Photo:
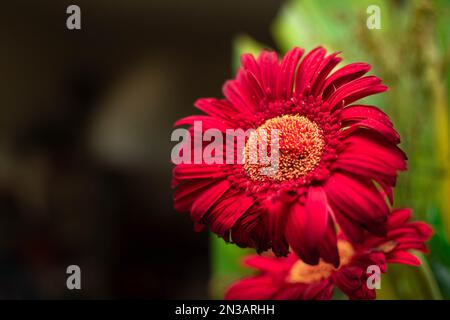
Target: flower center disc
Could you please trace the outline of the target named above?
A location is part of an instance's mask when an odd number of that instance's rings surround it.
[[[250,134],[249,138],[245,146],[244,155],[244,168],[248,176],[255,181],[265,181],[269,180],[280,181],[284,181],[298,178],[303,176],[310,172],[319,164],[325,142],[323,138],[322,131],[316,123],[303,116],[297,115],[282,115],[268,120]],[[278,162],[273,161],[276,157]]]
[[[308,284],[326,279],[331,276],[332,272],[336,269],[330,264],[320,260],[319,264],[315,265],[309,265],[305,263],[301,260],[297,260],[292,267],[287,277],[287,281],[293,283],[304,283]],[[355,253],[355,252],[351,244],[347,241],[343,240],[339,240],[337,245],[341,262],[339,268],[344,266],[348,264],[351,260]]]

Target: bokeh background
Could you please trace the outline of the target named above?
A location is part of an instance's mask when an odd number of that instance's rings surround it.
[[[193,111],[193,101],[199,97],[219,95],[223,80],[232,76],[232,39],[245,29],[259,40],[270,43],[270,31],[267,27],[276,14],[280,3],[276,1],[266,1],[262,7],[257,0],[243,1],[219,1],[199,0],[181,1],[151,0],[21,1],[2,1],[0,18],[0,298],[207,298],[210,272],[208,234],[194,234],[188,215],[174,212],[170,184],[172,166],[170,159],[172,125],[176,119]],[[82,291],[69,291],[66,287],[66,267],[71,264],[80,265],[82,273]],[[77,31],[66,30],[66,7],[76,3],[81,9],[82,30]]]
[[[240,52],[257,52],[264,47],[284,52],[295,45],[310,49],[320,44],[331,50],[343,51],[344,62],[365,61],[374,65],[373,71],[391,88],[387,93],[367,100],[388,112],[402,136],[402,146],[409,155],[409,171],[401,175],[396,194],[397,205],[414,207],[417,217],[433,224],[436,234],[430,244],[431,252],[421,268],[393,267],[382,281],[381,298],[433,299],[450,298],[450,189],[449,104],[450,70],[450,2],[445,0],[379,0],[375,1],[277,0],[178,1],[174,0],[82,1],[3,1],[0,15],[0,298],[22,299],[87,298],[122,298],[195,299],[220,298],[229,282],[251,272],[240,267],[240,257],[248,252],[223,243],[207,233],[194,233],[188,215],[175,212],[172,204],[170,150],[172,125],[176,119],[196,112],[191,104],[199,97],[218,96],[224,80],[233,77]],[[80,265],[82,272],[82,290],[66,290],[66,267],[72,264]],[[66,30],[66,9],[72,3],[81,7],[82,30]],[[381,31],[366,28],[367,7],[373,4],[381,7]]]

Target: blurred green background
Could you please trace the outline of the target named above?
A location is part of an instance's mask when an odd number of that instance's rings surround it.
[[[449,127],[450,115],[450,0],[414,0],[410,1],[392,0],[346,0],[338,1],[316,0],[292,0],[285,3],[270,26],[275,45],[272,49],[284,53],[295,45],[310,50],[320,44],[330,51],[342,51],[343,63],[361,61],[370,63],[373,68],[370,72],[380,77],[389,87],[388,93],[366,98],[364,102],[376,105],[389,114],[402,139],[401,146],[408,156],[408,172],[401,173],[395,192],[395,207],[410,207],[414,209],[414,218],[426,221],[434,227],[436,233],[429,243],[430,255],[420,255],[422,266],[417,268],[400,265],[390,265],[388,273],[382,276],[382,288],[377,293],[379,299],[450,299],[450,131]],[[241,258],[251,252],[224,242],[211,234],[211,252],[212,274],[210,282],[211,297],[221,298],[226,287],[233,281],[253,272],[242,267]],[[235,38],[232,64],[235,70],[239,64],[239,55],[245,52],[257,53],[263,48],[269,48],[266,44],[255,41],[250,35],[243,34]],[[371,4],[380,7],[381,29],[368,29],[366,21],[374,13],[366,11]]]

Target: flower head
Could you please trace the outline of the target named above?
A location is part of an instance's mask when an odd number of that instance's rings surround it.
[[[321,260],[318,264],[313,266],[305,263],[293,253],[284,258],[253,256],[246,259],[246,264],[259,270],[261,274],[240,281],[231,286],[226,294],[226,299],[331,299],[333,288],[337,287],[351,299],[374,299],[376,295],[375,290],[367,285],[368,277],[372,274],[367,270],[371,266],[376,266],[382,273],[386,272],[388,263],[398,263],[416,266],[420,265],[420,260],[408,251],[412,249],[426,252],[425,242],[430,238],[432,231],[428,225],[422,222],[409,222],[411,212],[407,209],[402,209],[393,212],[388,221],[388,232],[384,238],[366,234],[363,241],[359,244],[352,244],[344,234],[339,234],[338,246],[341,263],[338,268]]]
[[[233,146],[232,157],[243,156],[243,163],[211,163],[204,160],[199,163],[180,163],[173,170],[173,179],[175,207],[181,211],[189,211],[197,229],[207,226],[218,235],[243,247],[253,247],[261,251],[272,249],[277,256],[286,256],[291,249],[308,264],[319,264],[320,258],[336,266],[340,265],[336,233],[338,226],[352,241],[359,242],[365,230],[380,236],[385,235],[389,210],[387,199],[392,202],[392,189],[395,184],[398,171],[406,169],[405,154],[397,147],[399,137],[387,115],[374,106],[353,103],[364,97],[385,91],[387,87],[376,76],[364,76],[371,67],[364,63],[353,63],[331,72],[341,60],[336,53],[327,55],[325,50],[319,47],[307,54],[302,61],[303,49],[297,48],[291,49],[280,62],[275,52],[263,51],[257,59],[248,54],[242,56],[242,64],[234,80],[227,81],[222,89],[225,99],[203,98],[194,104],[207,115],[191,116],[178,121],[175,126],[188,125],[193,137],[210,129],[217,129],[225,136],[228,129],[253,130],[241,148]],[[276,166],[269,168],[251,151],[258,147],[261,140],[276,143],[277,148],[268,148],[276,157]],[[192,147],[192,151],[206,151],[208,145],[202,142]],[[225,152],[216,151],[214,157],[225,158]],[[201,129],[195,128],[195,120],[202,123]],[[225,140],[222,145],[229,147],[231,141]]]

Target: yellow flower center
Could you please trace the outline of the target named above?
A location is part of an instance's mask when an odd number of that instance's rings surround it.
[[[397,244],[395,241],[391,240],[390,240],[386,242],[377,247],[377,249],[383,252],[388,253],[395,249],[395,248]]]
[[[336,270],[331,264],[327,263],[322,260],[316,265],[310,265],[305,263],[301,260],[297,260],[292,267],[287,277],[287,281],[293,283],[303,283],[308,284],[322,280],[330,277],[333,271]],[[339,240],[337,244],[340,258],[340,264],[339,268],[348,264],[355,253],[353,248],[351,244],[347,241],[343,240]]]
[[[318,125],[304,116],[296,115],[286,115],[277,117],[268,120],[250,134],[244,149],[244,168],[248,176],[255,181],[263,181],[267,180],[284,181],[298,178],[303,176],[310,172],[319,164],[325,142],[323,138],[322,131]],[[273,159],[277,159],[276,166],[274,162]]]

